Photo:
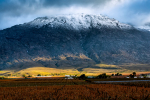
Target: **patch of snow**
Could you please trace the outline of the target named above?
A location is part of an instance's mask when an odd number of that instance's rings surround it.
[[[83,29],[87,29],[91,27],[95,27],[101,29],[99,28],[105,27],[110,28],[125,29],[129,29],[133,28],[133,26],[126,24],[121,23],[118,21],[114,19],[112,19],[102,15],[97,15],[81,14],[71,14],[69,15],[60,15],[48,17],[41,17],[37,18],[34,20],[28,23],[25,23],[28,25],[32,27],[35,27],[40,28],[45,25],[48,25],[50,27],[56,27],[61,26],[65,27],[69,29],[74,29],[78,30]]]

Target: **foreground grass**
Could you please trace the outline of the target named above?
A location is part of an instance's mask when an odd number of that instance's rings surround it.
[[[91,84],[86,82],[82,80],[57,80],[59,79],[51,81],[49,80],[30,80],[26,79],[28,80],[3,80],[4,83],[5,81],[5,84],[10,83],[14,84],[14,83],[22,85],[20,86],[0,87],[0,98],[3,100],[19,100],[17,99],[24,100],[150,100],[150,88],[141,87],[137,86],[126,86],[122,85],[104,84]],[[27,83],[31,85],[33,83],[40,83],[38,82],[43,83],[38,85],[33,84],[36,86],[26,86],[20,84],[25,84]],[[44,86],[41,84],[49,83],[53,83],[52,82],[56,84],[54,85],[46,85]],[[58,84],[59,82],[63,84],[59,85]],[[2,79],[1,81],[0,79],[0,83],[2,83]],[[79,84],[80,82],[84,84]]]
[[[30,86],[46,86],[61,85],[70,85],[81,84],[79,85],[84,84],[84,85],[86,84],[90,84],[88,83],[83,80],[76,79],[70,80],[69,80],[62,78],[57,78],[55,79],[0,79],[0,87],[15,87]]]
[[[121,81],[134,80],[150,80],[150,78],[111,78],[109,79],[87,79],[85,80],[91,82],[98,81]]]

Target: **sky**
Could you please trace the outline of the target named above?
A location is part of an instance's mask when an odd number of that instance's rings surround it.
[[[76,14],[81,13],[98,15],[100,14],[105,15],[111,18],[114,18],[120,21],[120,22],[127,23],[131,24],[135,26],[141,26],[148,22],[150,22],[150,0],[0,0],[0,30],[3,29],[10,27],[14,25],[21,24],[31,21],[38,17],[50,16],[52,15],[71,14]]]

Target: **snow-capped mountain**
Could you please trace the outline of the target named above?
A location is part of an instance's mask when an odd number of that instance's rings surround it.
[[[121,23],[118,21],[114,19],[112,19],[102,15],[97,15],[81,14],[76,14],[72,15],[61,15],[50,17],[40,17],[26,24],[33,27],[37,26],[35,27],[39,28],[45,25],[48,25],[50,27],[56,27],[61,26],[65,27],[69,29],[73,29],[77,30],[90,28],[91,27],[95,27],[101,29],[99,28],[105,27],[110,28],[125,29],[129,29],[134,28],[130,25],[129,25]]]
[[[150,58],[150,33],[147,31],[142,31],[137,29],[130,25],[121,23],[119,21],[100,15],[76,14],[72,15],[63,15],[47,17],[40,17],[30,22],[23,24],[14,26],[0,31],[0,69],[3,69],[13,67],[24,68],[24,66],[34,67],[35,66],[40,66],[60,68],[74,68],[79,69],[86,68],[95,67],[95,64],[103,63],[108,64],[114,64],[119,65],[132,63],[149,64]],[[136,71],[138,69],[135,67]],[[138,68],[141,69],[141,67]]]

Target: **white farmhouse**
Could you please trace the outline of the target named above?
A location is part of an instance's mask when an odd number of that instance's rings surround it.
[[[72,79],[74,78],[69,75],[65,75],[65,79]]]
[[[126,78],[130,78],[128,75]]]
[[[144,76],[140,76],[137,78],[144,78]]]
[[[70,77],[70,75],[65,75],[65,77]]]
[[[146,78],[150,78],[150,74],[147,74]]]

